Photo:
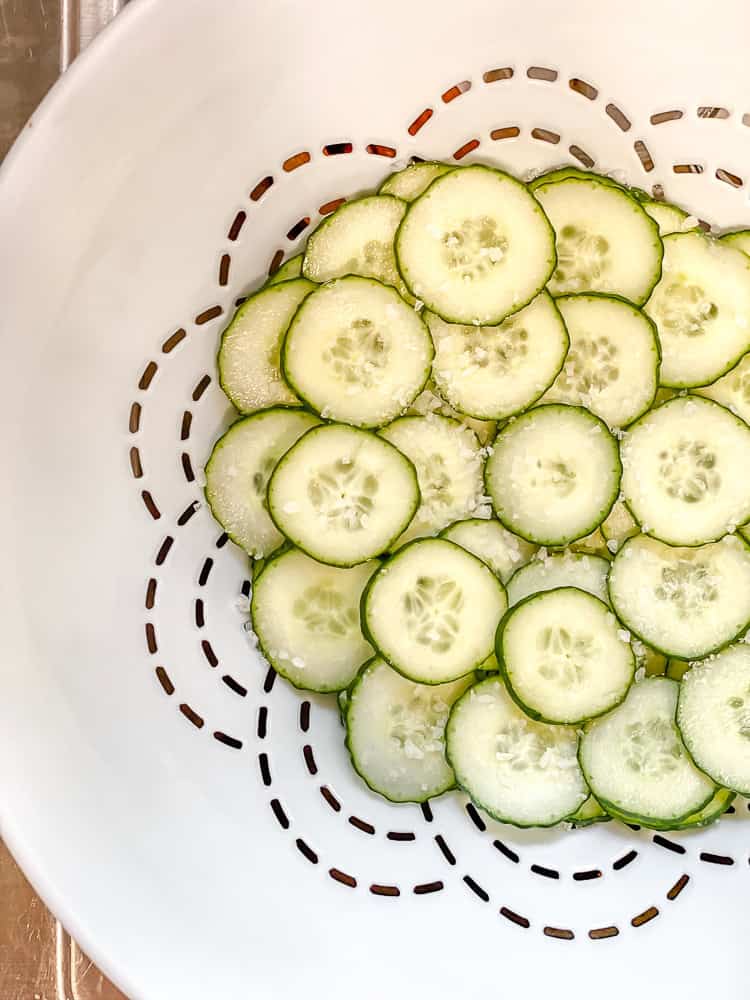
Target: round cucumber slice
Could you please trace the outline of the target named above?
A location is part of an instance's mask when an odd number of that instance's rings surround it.
[[[205,495],[214,516],[231,539],[254,558],[261,559],[282,544],[284,539],[273,523],[267,509],[266,494],[267,483],[280,458],[306,432],[320,423],[315,416],[304,411],[273,408],[236,421],[216,443],[205,469],[206,480]]]
[[[687,221],[691,218],[686,211],[670,203],[648,199],[639,199],[646,213],[657,223],[660,237],[686,231],[686,228],[697,228],[698,221],[694,219],[695,225],[691,227]]]
[[[269,560],[261,575],[255,580],[251,605],[252,624],[264,655],[275,669],[296,687],[321,692],[338,691],[348,686],[365,660],[372,656],[372,648],[362,634],[359,617],[359,601],[364,588],[379,564],[374,561],[347,569],[323,565],[310,558],[298,549],[290,548]]]
[[[593,795],[589,795],[582,805],[567,819],[575,828],[579,828],[591,825],[598,822],[604,822],[610,820],[611,818],[598,802]]]
[[[565,166],[545,171],[530,180],[527,185],[530,190],[534,191],[543,185],[570,178],[582,180],[592,180],[603,184],[622,189],[623,185],[608,176],[585,170],[572,166]]]
[[[557,303],[570,336],[570,348],[561,371],[543,398],[542,402],[559,402],[583,406],[599,416],[611,427],[622,427],[637,419],[652,405],[657,390],[660,355],[655,326],[645,314],[630,303],[618,298],[596,294],[559,296]]]
[[[315,429],[300,439],[278,464],[268,484],[268,509],[279,530],[296,545],[315,559],[332,565],[349,566],[364,562],[385,551],[408,525],[419,504],[419,490],[414,466],[400,451],[374,434],[339,424],[329,424]]]
[[[451,407],[437,392],[434,382],[430,380],[423,391],[415,400],[407,412],[407,415],[427,416],[433,414],[452,418],[473,431],[481,445],[487,445],[494,439],[497,428],[496,422],[476,419],[461,413]]]
[[[386,562],[372,579],[362,599],[362,620],[367,636],[388,663],[405,676],[420,683],[438,684],[459,678],[480,666],[493,650],[495,630],[508,605],[505,591],[501,583],[484,563],[457,545],[444,539],[423,539],[411,543]]]
[[[731,642],[750,625],[750,549],[738,536],[727,536],[718,542],[700,547],[675,548],[641,534],[625,541],[611,565],[608,585],[612,607],[625,626],[645,643],[668,656],[689,660],[702,658]]]
[[[411,203],[396,236],[396,255],[401,274],[409,290],[448,323],[496,325],[531,301],[543,289],[555,264],[554,237],[546,216],[524,185],[509,175],[489,167],[476,165],[455,169],[433,181],[422,196]]]
[[[695,663],[682,679],[677,710],[677,723],[685,743],[697,766],[718,784],[744,795],[750,795],[750,647],[741,642],[700,663]]]
[[[506,584],[518,567],[529,561],[537,551],[537,547],[514,535],[506,529],[495,519],[472,518],[456,522],[441,532],[441,536],[459,545],[479,558]]]
[[[406,202],[411,202],[421,195],[434,180],[446,173],[450,172],[455,167],[440,162],[425,161],[412,164],[403,169],[393,173],[383,182],[378,193],[382,195],[391,195],[399,198]]]
[[[564,364],[569,344],[568,333],[556,305],[547,292],[543,291],[531,303],[498,326],[465,326],[447,323],[431,312],[425,318],[435,345],[433,376],[438,392],[460,412],[481,419],[501,420],[521,411],[536,401],[552,383]]]
[[[750,348],[750,258],[735,247],[697,232],[687,232],[664,237],[664,273],[646,306],[646,311],[656,324],[662,349],[661,380],[663,385],[674,388],[701,386],[714,381],[734,366]]]
[[[611,712],[587,725],[581,741],[579,757],[584,774],[592,792],[606,810],[629,822],[647,825],[670,825],[701,810],[711,799],[716,791],[714,783],[695,767],[686,750],[674,721],[679,685],[666,677],[651,677],[633,685],[625,701]]]
[[[680,830],[700,828],[710,825],[716,821],[725,813],[736,797],[736,792],[720,787],[709,802],[702,809],[680,821],[676,821],[673,825],[664,827],[665,830]]]
[[[750,519],[750,492],[747,487],[746,469],[750,466],[750,427],[727,409],[703,397],[688,395],[672,399],[644,416],[628,432],[620,445],[623,466],[622,489],[628,508],[645,533],[673,545],[698,545],[716,540]]]
[[[610,564],[608,560],[596,555],[566,551],[558,554],[549,554],[543,549],[539,557],[533,559],[514,573],[507,585],[509,606],[513,607],[529,596],[564,587],[573,587],[590,594],[608,604],[607,578]]]
[[[553,295],[595,291],[623,297],[638,305],[646,301],[660,277],[663,251],[657,225],[646,213],[636,199],[619,186],[592,178],[571,177],[542,184],[534,191],[556,232],[557,264],[548,286]]]
[[[601,419],[581,408],[558,404],[549,404],[532,409],[507,425],[497,436],[485,470],[485,485],[498,517],[508,530],[540,545],[563,546],[588,534],[600,524],[609,513],[618,495],[621,469],[617,443]]]
[[[282,364],[285,377],[302,399],[326,418],[366,427],[379,426],[396,418],[421,392],[429,376],[434,350],[428,330],[418,313],[403,301],[395,289],[372,279],[348,276],[321,287],[307,298],[291,322],[283,347]]]
[[[726,374],[710,385],[697,388],[693,391],[697,394],[713,400],[728,409],[742,419],[745,423],[750,424],[750,354],[746,354],[735,367]]]
[[[347,699],[346,721],[347,733],[346,743],[354,768],[372,790],[393,802],[423,802],[455,786],[455,777],[445,755],[445,729],[451,707],[455,701],[475,681],[472,675],[447,684],[431,685],[417,684],[396,672],[382,659],[374,658],[365,665],[352,686]]]
[[[750,255],[750,229],[746,229],[727,233],[720,237],[721,241],[749,255]]]
[[[609,711],[623,700],[634,678],[635,660],[627,632],[623,630],[606,604],[590,594],[572,587],[565,587],[526,597],[507,614],[497,634],[496,653],[508,685],[509,693],[529,717],[553,724],[576,725]]]
[[[583,803],[589,794],[576,757],[578,738],[575,729],[535,722],[522,712],[508,694],[501,679],[490,677],[471,688],[455,703],[446,729],[448,759],[454,770],[458,785],[466,791],[477,806],[496,819],[521,827],[552,826],[573,814]]]
[[[303,254],[298,254],[282,264],[274,274],[270,277],[266,283],[266,287],[270,286],[301,277],[302,273],[302,268]]]
[[[277,405],[300,406],[300,401],[284,379],[280,365],[281,344],[290,322],[301,303],[317,286],[301,278],[271,286],[266,286],[246,301],[238,310],[234,318],[223,334],[218,357],[220,386],[240,413],[251,413]]]

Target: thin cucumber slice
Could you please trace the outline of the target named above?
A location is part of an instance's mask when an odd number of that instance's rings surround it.
[[[458,785],[468,793],[477,806],[498,820],[522,827],[538,826],[549,827],[572,815],[583,803],[589,794],[576,757],[578,737],[574,729],[562,726],[550,726],[532,720],[520,710],[507,692],[501,679],[490,677],[471,688],[454,704],[446,730],[448,759],[454,770]]]
[[[388,663],[405,676],[420,683],[438,684],[459,678],[477,668],[492,652],[496,627],[507,607],[507,598],[502,584],[483,562],[457,545],[444,539],[423,539],[411,543],[386,562],[373,578],[362,599],[362,622],[369,639]]]
[[[668,678],[652,677],[635,684],[622,704],[602,718],[589,723],[581,740],[579,757],[584,774],[592,792],[606,810],[629,822],[647,825],[670,825],[701,810],[711,799],[716,791],[714,783],[695,767],[686,750],[674,721],[679,685]]]
[[[637,523],[626,506],[622,501],[618,501],[613,507],[607,518],[602,522],[601,531],[611,552],[616,552],[618,547],[628,538],[638,534],[640,530]],[[614,542],[613,547],[608,544]]]
[[[673,388],[701,386],[714,381],[734,366],[750,348],[750,258],[735,247],[695,231],[665,236],[663,275],[646,306],[646,311],[656,324],[662,349],[661,384]]]
[[[285,381],[280,368],[280,352],[283,339],[289,325],[300,304],[317,286],[301,278],[261,289],[240,307],[222,337],[218,358],[220,386],[240,413],[252,413],[276,405],[298,406],[301,402]]]
[[[658,224],[659,234],[662,237],[697,227],[697,220],[693,220],[694,224],[690,224],[692,219],[686,211],[670,203],[648,199],[644,199],[640,201],[647,214]]]
[[[569,345],[568,333],[556,305],[547,292],[543,291],[531,303],[498,326],[451,325],[429,311],[425,318],[435,345],[433,376],[438,392],[459,412],[481,419],[501,420],[521,411],[535,402],[553,382],[564,363]]]
[[[646,676],[659,676],[667,674],[668,659],[664,654],[654,649],[637,639],[633,639],[631,643],[636,661],[637,677]],[[643,671],[643,674],[639,674],[638,671]]]
[[[423,802],[455,786],[455,777],[445,755],[445,729],[452,704],[475,681],[472,675],[447,684],[431,685],[416,684],[395,671],[383,660],[376,657],[364,666],[349,692],[346,719],[347,734],[346,743],[354,768],[372,790],[393,802]]]
[[[534,191],[543,185],[571,178],[582,180],[593,180],[603,184],[622,189],[623,185],[608,176],[581,169],[573,166],[565,166],[546,171],[530,180],[527,185],[530,190]]]
[[[282,364],[285,378],[304,401],[326,418],[366,427],[379,426],[396,418],[421,392],[429,376],[434,350],[427,327],[417,312],[404,302],[395,289],[370,278],[348,276],[321,287],[307,298],[291,322],[283,347]]]
[[[476,165],[455,169],[434,181],[421,197],[412,202],[397,233],[395,245],[399,270],[409,290],[448,323],[496,325],[531,301],[543,289],[555,264],[554,239],[548,220],[525,186],[509,175],[488,167]]]
[[[499,674],[501,669],[494,651],[477,669],[476,674],[478,680],[484,679],[486,676]]]
[[[694,393],[713,400],[728,409],[742,419],[745,423],[750,424],[750,354],[746,354],[737,365],[726,374],[710,385],[695,389]]]
[[[497,429],[496,421],[485,421],[470,417],[455,410],[439,395],[433,382],[429,380],[422,393],[416,398],[407,412],[407,415],[415,415],[426,416],[433,413],[446,417],[451,417],[472,430],[476,435],[481,445],[487,445],[494,439]]]
[[[699,811],[684,819],[664,828],[668,830],[680,830],[700,828],[710,825],[719,819],[728,809],[736,797],[736,793],[728,789],[718,788],[712,799]]]
[[[304,255],[300,253],[287,260],[278,269],[266,282],[266,287],[301,277],[302,273],[302,264]]]
[[[349,701],[349,689],[345,688],[337,692],[337,705],[341,722],[344,727],[346,727],[346,717]]]
[[[532,409],[507,425],[497,436],[485,470],[485,485],[499,519],[510,531],[540,545],[563,546],[594,531],[609,513],[618,495],[621,469],[617,443],[601,419],[581,408],[558,404],[549,404]]]
[[[750,519],[750,492],[747,487],[747,470],[750,465],[750,427],[724,407],[703,397],[692,395],[677,397],[645,415],[628,431],[620,446],[623,466],[622,489],[628,508],[645,533],[673,545],[698,545],[716,540]]]
[[[557,264],[548,286],[553,295],[592,291],[621,296],[638,305],[646,301],[661,275],[662,247],[656,223],[648,216],[640,204],[621,187],[595,179],[569,178],[540,185],[534,192],[556,232]]]
[[[644,642],[667,656],[690,660],[700,658],[718,650],[735,639],[750,625],[750,548],[738,536],[727,536],[718,542],[700,547],[674,548],[641,534],[625,541],[611,565],[608,584],[612,608],[628,629]]]
[[[685,395],[688,390],[679,390],[661,386],[657,392],[654,402],[654,406],[658,406],[680,395]]]
[[[386,284],[398,287],[401,285],[394,256],[394,236],[408,206],[401,199],[385,195],[374,195],[346,202],[323,221],[309,237],[302,266],[302,274],[310,280],[321,283],[350,274],[374,278]]]
[[[611,819],[609,815],[602,807],[593,795],[589,795],[582,805],[567,819],[575,828],[580,828],[588,826],[598,822],[605,822]]]
[[[585,536],[573,542],[569,549],[573,552],[599,556],[608,560],[611,559],[611,553],[606,540],[600,528]]]
[[[423,417],[402,417],[380,431],[380,436],[400,450],[416,467],[421,497],[421,503],[409,527],[397,541],[396,548],[415,538],[435,534],[456,520],[472,516],[481,506],[483,499],[483,455],[474,431],[449,418],[433,414]]]
[[[438,162],[424,161],[412,164],[403,169],[393,173],[384,181],[377,192],[382,195],[391,195],[399,198],[406,202],[411,202],[421,195],[434,180],[455,168],[453,166]]]
[[[231,539],[254,558],[261,559],[282,544],[284,539],[276,528],[267,511],[266,494],[267,483],[280,458],[306,432],[320,423],[314,415],[303,411],[272,408],[239,420],[217,441],[205,469],[206,480],[205,495],[214,516]]]
[[[681,681],[684,676],[691,667],[691,662],[675,658],[668,658],[667,665],[665,672],[666,676],[676,681]]]
[[[454,523],[440,533],[442,537],[459,545],[479,558],[506,584],[518,568],[532,559],[538,548],[508,531],[495,519],[472,518]]]
[[[611,427],[622,427],[637,419],[652,405],[657,390],[660,355],[655,326],[645,314],[630,303],[618,298],[596,294],[563,295],[556,300],[570,337],[570,348],[561,371],[543,398],[543,402],[559,402],[583,406],[599,416]]]
[[[564,587],[529,596],[510,610],[498,631],[496,642],[496,654],[512,697],[531,718],[554,724],[577,725],[611,710],[623,700],[634,678],[635,660],[629,641],[630,635],[623,630],[606,604],[587,592],[571,587]]]
[[[294,547],[269,560],[254,586],[251,607],[252,624],[262,650],[273,668],[298,688],[323,692],[338,691],[348,686],[365,660],[372,656],[371,646],[362,634],[359,617],[359,600],[366,585],[379,564],[375,561],[347,569],[320,564]]]
[[[750,255],[750,229],[746,229],[727,233],[720,237],[721,241],[730,245]]]
[[[743,643],[739,643],[702,662],[694,664],[682,679],[677,710],[677,723],[685,743],[697,766],[718,784],[744,795],[750,795],[750,647]]]
[[[610,564],[608,560],[600,556],[566,551],[558,554],[549,554],[543,549],[539,556],[517,570],[507,584],[509,606],[513,607],[529,596],[563,587],[573,587],[590,594],[608,604],[607,578]]]
[[[268,484],[268,509],[274,522],[287,538],[313,558],[332,565],[349,566],[364,562],[385,551],[408,525],[418,506],[420,497],[416,472],[410,460],[386,441],[373,434],[340,424],[330,424],[315,429],[300,439],[278,464]]]

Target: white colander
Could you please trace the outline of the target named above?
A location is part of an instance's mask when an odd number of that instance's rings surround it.
[[[414,156],[498,163],[518,173],[570,161],[622,173],[628,182],[662,193],[716,226],[750,223],[745,183],[750,171],[750,72],[746,52],[750,14],[745,0],[727,0],[706,12],[704,2],[492,0],[317,0],[136,0],[55,89],[4,167],[0,183],[3,485],[0,501],[4,541],[0,594],[0,829],[36,887],[94,959],[133,997],[153,999],[316,998],[572,997],[745,997],[742,974],[750,915],[750,816],[747,803],[705,831],[661,836],[612,824],[575,831],[521,831],[492,822],[453,792],[424,807],[390,805],[369,793],[347,764],[337,712],[327,700],[293,691],[262,663],[243,627],[249,585],[247,560],[223,536],[202,502],[201,471],[211,444],[232,416],[214,375],[217,338],[238,300],[300,243],[339,198],[370,189],[391,169]]]

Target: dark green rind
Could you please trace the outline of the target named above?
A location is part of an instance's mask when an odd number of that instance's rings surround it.
[[[579,168],[571,165],[551,169],[529,181],[527,186],[531,192],[544,185],[571,178],[586,180],[594,180],[606,185],[630,192],[636,198],[635,191],[640,189],[628,189],[624,185],[605,175]]]
[[[665,832],[686,830],[706,827],[712,824],[724,814],[734,800],[736,793],[728,789],[718,788],[705,805],[699,810],[679,820],[661,823],[656,821],[640,818],[634,819],[619,811],[614,806],[608,805],[609,815],[613,818],[625,823],[636,823],[645,828]]]
[[[719,238],[719,240],[725,242],[731,246],[735,246],[743,252],[748,253],[742,246],[738,245],[737,237],[741,237],[750,243],[750,229],[743,229],[724,233]]]

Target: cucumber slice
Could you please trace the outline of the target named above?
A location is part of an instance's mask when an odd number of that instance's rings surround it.
[[[738,249],[697,232],[672,234],[664,238],[664,272],[645,309],[656,324],[662,349],[661,380],[663,385],[675,388],[702,386],[714,381],[734,366],[750,347],[750,259]]]
[[[511,695],[521,708],[532,718],[552,724],[577,725],[611,710],[625,698],[635,673],[635,659],[629,643],[629,634],[623,630],[606,604],[590,594],[572,587],[564,587],[526,597],[507,614],[497,634],[496,653]]]
[[[598,178],[569,178],[542,184],[534,192],[555,229],[557,250],[557,265],[548,286],[553,295],[592,291],[619,295],[638,305],[646,301],[661,274],[662,246],[656,223],[648,216],[639,203],[622,188],[611,183],[604,183]]]
[[[713,400],[723,406],[742,419],[745,423],[750,424],[750,354],[746,354],[737,365],[726,374],[710,385],[694,389],[695,393]]]
[[[547,554],[544,550],[539,556],[517,570],[513,575],[507,585],[508,605],[513,608],[528,596],[564,587],[573,587],[590,594],[608,604],[607,578],[610,564],[607,559],[594,555],[567,551],[559,554]]]
[[[579,757],[584,774],[592,792],[606,810],[628,822],[646,825],[670,825],[701,810],[715,794],[715,784],[696,768],[686,750],[674,721],[679,685],[668,678],[652,677],[635,684],[622,704],[605,716],[590,723],[585,730],[580,744]]]
[[[576,756],[578,739],[575,729],[548,725],[530,720],[512,700],[500,678],[491,677],[471,688],[455,703],[446,728],[448,759],[454,770],[458,785],[468,793],[475,804],[497,820],[521,827],[552,826],[574,813],[589,795]]]
[[[665,672],[666,676],[676,681],[681,681],[683,677],[691,667],[691,662],[675,658],[668,658],[667,665]]]
[[[472,675],[447,684],[431,685],[416,684],[396,672],[383,660],[376,657],[364,666],[351,688],[346,715],[346,743],[354,768],[372,790],[393,802],[423,802],[455,786],[455,777],[445,755],[445,729],[452,704],[475,681]]]
[[[338,691],[348,686],[365,660],[372,656],[372,648],[362,634],[359,617],[359,600],[366,585],[379,564],[373,561],[348,569],[328,566],[315,561],[296,548],[289,548],[270,560],[254,585],[251,606],[251,618],[262,652],[274,669],[298,688],[322,692]]]
[[[665,675],[668,662],[667,657],[662,653],[648,646],[637,639],[633,639],[631,643],[636,661],[637,677],[644,676],[658,676]],[[644,674],[637,674],[641,669]]]
[[[641,203],[645,211],[657,224],[660,237],[686,231],[685,227],[692,228],[686,221],[690,219],[689,213],[670,203],[648,199],[641,199]],[[697,219],[694,224],[697,226]]]
[[[571,178],[582,180],[591,180],[623,190],[623,185],[608,176],[584,170],[570,165],[546,171],[530,180],[527,185],[530,190],[534,191],[543,185]]]
[[[406,202],[411,202],[421,195],[434,180],[455,168],[450,165],[438,162],[425,161],[412,164],[401,170],[394,172],[384,181],[379,189],[378,193],[382,195],[391,195],[399,198]]]
[[[346,716],[348,708],[349,698],[349,689],[345,688],[337,692],[337,705],[341,722],[344,727],[346,727]]]
[[[291,323],[283,346],[282,363],[285,378],[304,401],[327,418],[366,427],[379,426],[396,418],[421,392],[429,376],[434,350],[427,327],[417,313],[401,299],[395,289],[372,279],[348,276],[321,287],[306,299]]]
[[[451,417],[472,430],[476,435],[481,445],[487,445],[493,440],[496,434],[497,426],[495,421],[485,421],[470,417],[455,410],[438,395],[433,381],[429,381],[421,394],[416,398],[407,412],[407,415],[415,415],[426,416],[432,413],[447,417]]]
[[[454,169],[433,182],[422,196],[412,202],[396,236],[395,246],[399,270],[409,290],[448,323],[496,325],[531,301],[543,288],[555,264],[554,239],[548,220],[525,186],[506,173],[482,165]]]
[[[306,553],[319,561],[339,566],[351,566],[368,560],[388,549],[412,519],[420,498],[416,472],[411,462],[394,447],[374,434],[339,424],[330,424],[318,428],[301,438],[276,467],[267,486],[268,509],[274,522],[282,533]]]
[[[531,303],[498,326],[464,326],[447,323],[435,314],[429,312],[425,318],[435,345],[433,376],[438,392],[460,412],[481,419],[501,420],[521,411],[536,401],[552,383],[564,364],[569,344],[568,333],[556,305],[547,292],[543,291]]]
[[[682,679],[677,710],[677,723],[685,743],[697,766],[718,784],[744,795],[750,795],[750,647],[741,642],[700,663],[694,664]]]
[[[420,683],[438,684],[459,678],[477,668],[492,652],[496,627],[507,607],[507,598],[502,584],[484,563],[457,545],[444,539],[422,539],[409,544],[387,561],[373,578],[362,599],[362,622],[369,639],[388,663],[405,676]]]
[[[642,418],[628,431],[620,446],[623,466],[622,489],[628,508],[645,533],[673,545],[697,545],[716,540],[750,519],[750,492],[747,487],[746,469],[750,466],[750,427],[727,409],[708,399],[690,394],[668,401]]]
[[[415,538],[434,534],[456,520],[472,516],[481,505],[483,498],[483,484],[482,479],[483,455],[475,434],[468,428],[449,418],[434,414],[424,417],[402,417],[379,431],[381,436],[401,451],[416,467],[421,497],[421,503],[409,527],[396,543],[396,548]]]
[[[611,427],[623,427],[640,416],[652,405],[658,387],[659,347],[654,325],[646,315],[630,303],[613,297],[596,294],[560,296],[556,301],[570,336],[570,349],[561,371],[543,398],[543,402],[559,402],[583,406],[599,416]]]
[[[667,656],[690,660],[703,657],[732,642],[750,623],[750,548],[737,536],[728,536],[715,543],[699,547],[675,548],[641,534],[626,541],[618,552],[611,566],[608,584],[611,604],[621,621],[641,640]]]
[[[231,539],[255,559],[263,558],[283,543],[284,539],[276,528],[267,511],[266,488],[269,479],[280,458],[306,432],[319,424],[319,420],[308,412],[273,408],[239,420],[233,424],[215,445],[205,469],[206,481],[205,496],[214,516]]]
[[[613,507],[607,518],[602,522],[601,529],[602,534],[606,540],[608,547],[612,552],[616,552],[619,545],[627,539],[639,533],[639,528],[624,502],[618,501]],[[610,546],[611,541],[614,545]]]
[[[236,408],[242,413],[251,413],[273,406],[283,405],[298,406],[300,401],[285,381],[280,368],[280,349],[286,331],[301,302],[314,290],[315,285],[303,279],[297,279],[261,289],[240,307],[222,337],[218,358],[219,379],[222,388]]]
[[[700,828],[710,825],[716,821],[725,813],[736,797],[733,791],[720,787],[709,802],[699,811],[684,819],[664,828],[670,830],[679,830]]]
[[[442,537],[459,545],[479,558],[506,584],[517,569],[532,558],[537,550],[535,546],[509,532],[495,519],[472,518],[454,523],[440,533]]]
[[[266,281],[266,287],[300,277],[302,274],[302,263],[304,255],[300,253],[284,262],[272,276]]]
[[[726,233],[720,237],[721,241],[750,255],[750,229],[738,230],[740,231]]]
[[[586,536],[573,542],[570,547],[570,551],[580,553],[599,556],[608,560],[611,560],[611,553],[600,527]]]
[[[600,419],[582,408],[558,404],[549,404],[532,409],[509,424],[498,434],[485,470],[485,485],[499,519],[510,531],[540,545],[562,546],[593,531],[609,513],[618,495],[621,471],[617,442]]]
[[[302,274],[311,281],[322,283],[347,275],[369,277],[397,287],[401,285],[394,254],[394,236],[408,206],[401,199],[385,195],[374,195],[346,202],[323,221],[309,237],[302,265]]]
[[[609,815],[602,807],[593,795],[589,795],[582,805],[567,819],[576,828],[580,828],[588,826],[598,822],[605,822],[611,819]]]

